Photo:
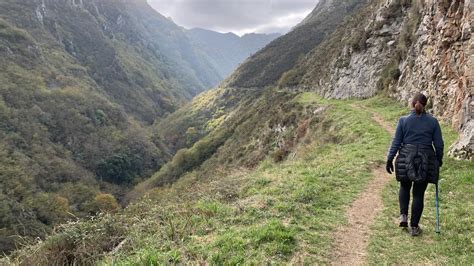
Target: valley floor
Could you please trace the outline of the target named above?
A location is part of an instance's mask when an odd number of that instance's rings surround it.
[[[413,238],[397,227],[398,210],[397,185],[394,176],[388,177],[382,172],[386,153],[392,137],[386,128],[395,127],[397,118],[408,110],[390,100],[378,97],[362,101],[348,100],[325,100],[311,93],[302,93],[294,99],[301,105],[315,105],[327,108],[326,115],[305,137],[284,162],[276,163],[268,158],[253,170],[242,169],[231,171],[217,168],[212,176],[203,177],[194,172],[189,173],[172,186],[156,189],[143,199],[129,207],[120,216],[105,216],[91,222],[66,226],[62,234],[48,239],[40,245],[29,249],[15,259],[26,261],[33,254],[36,261],[50,261],[54,256],[54,249],[61,240],[77,237],[87,251],[106,243],[114,243],[106,254],[93,254],[74,250],[78,263],[97,263],[107,265],[151,265],[175,263],[250,264],[272,263],[281,264],[337,264],[341,262],[355,262],[361,264],[474,264],[473,233],[474,163],[455,161],[447,158],[441,173],[441,217],[442,233],[438,236],[434,231],[435,214],[434,210],[433,187],[429,186],[425,200],[426,206],[421,223],[425,232],[421,237]],[[348,255],[340,252],[353,235],[359,243]],[[446,127],[444,128],[446,147],[453,142],[456,134]],[[354,208],[362,208],[366,216],[358,217]]]

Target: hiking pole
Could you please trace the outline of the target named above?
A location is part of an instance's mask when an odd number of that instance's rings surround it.
[[[436,233],[440,234],[440,228],[439,205],[439,190],[438,183],[435,184],[436,188],[436,198],[435,202],[436,206],[436,227],[435,229]]]

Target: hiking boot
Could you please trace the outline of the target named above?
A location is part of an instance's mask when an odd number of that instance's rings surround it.
[[[400,216],[400,220],[399,227],[404,227],[404,228],[408,227],[408,218],[406,214],[401,214]]]
[[[420,235],[422,231],[420,227],[418,226],[416,227],[411,227],[411,231],[410,232],[411,236],[416,237],[414,236],[418,236]]]

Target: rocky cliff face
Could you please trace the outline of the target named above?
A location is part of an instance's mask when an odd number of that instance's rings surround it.
[[[474,101],[473,97],[474,91],[474,41],[472,37],[472,30],[474,26],[474,2],[470,0],[456,0],[452,1],[444,0],[439,1],[430,0],[425,3],[422,21],[417,31],[418,39],[411,49],[409,56],[401,66],[402,73],[395,90],[395,94],[400,100],[409,101],[410,96],[416,91],[422,91],[429,95],[432,102],[432,112],[447,121],[451,122],[453,127],[461,132],[460,140],[450,149],[450,154],[461,159],[473,159],[474,131]]]
[[[409,103],[412,96],[417,92],[423,92],[430,98],[429,111],[442,120],[450,122],[455,129],[460,131],[460,141],[451,148],[451,155],[461,159],[473,159],[474,128],[473,124],[474,102],[473,98],[474,60],[472,30],[474,25],[473,2],[469,0],[436,0],[418,1],[388,0],[382,2],[374,1],[347,20],[332,36],[305,56],[294,68],[283,75],[279,82],[280,86],[310,90],[314,90],[329,98],[370,97],[382,90],[403,102]]]

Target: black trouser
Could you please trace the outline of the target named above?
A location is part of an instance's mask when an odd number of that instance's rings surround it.
[[[417,227],[421,217],[423,211],[424,203],[424,196],[428,183],[414,183],[413,188],[413,192],[412,213],[410,223],[410,227]],[[409,202],[410,198],[410,192],[413,182],[400,182],[399,200],[400,206],[400,213],[403,214],[408,215]]]

